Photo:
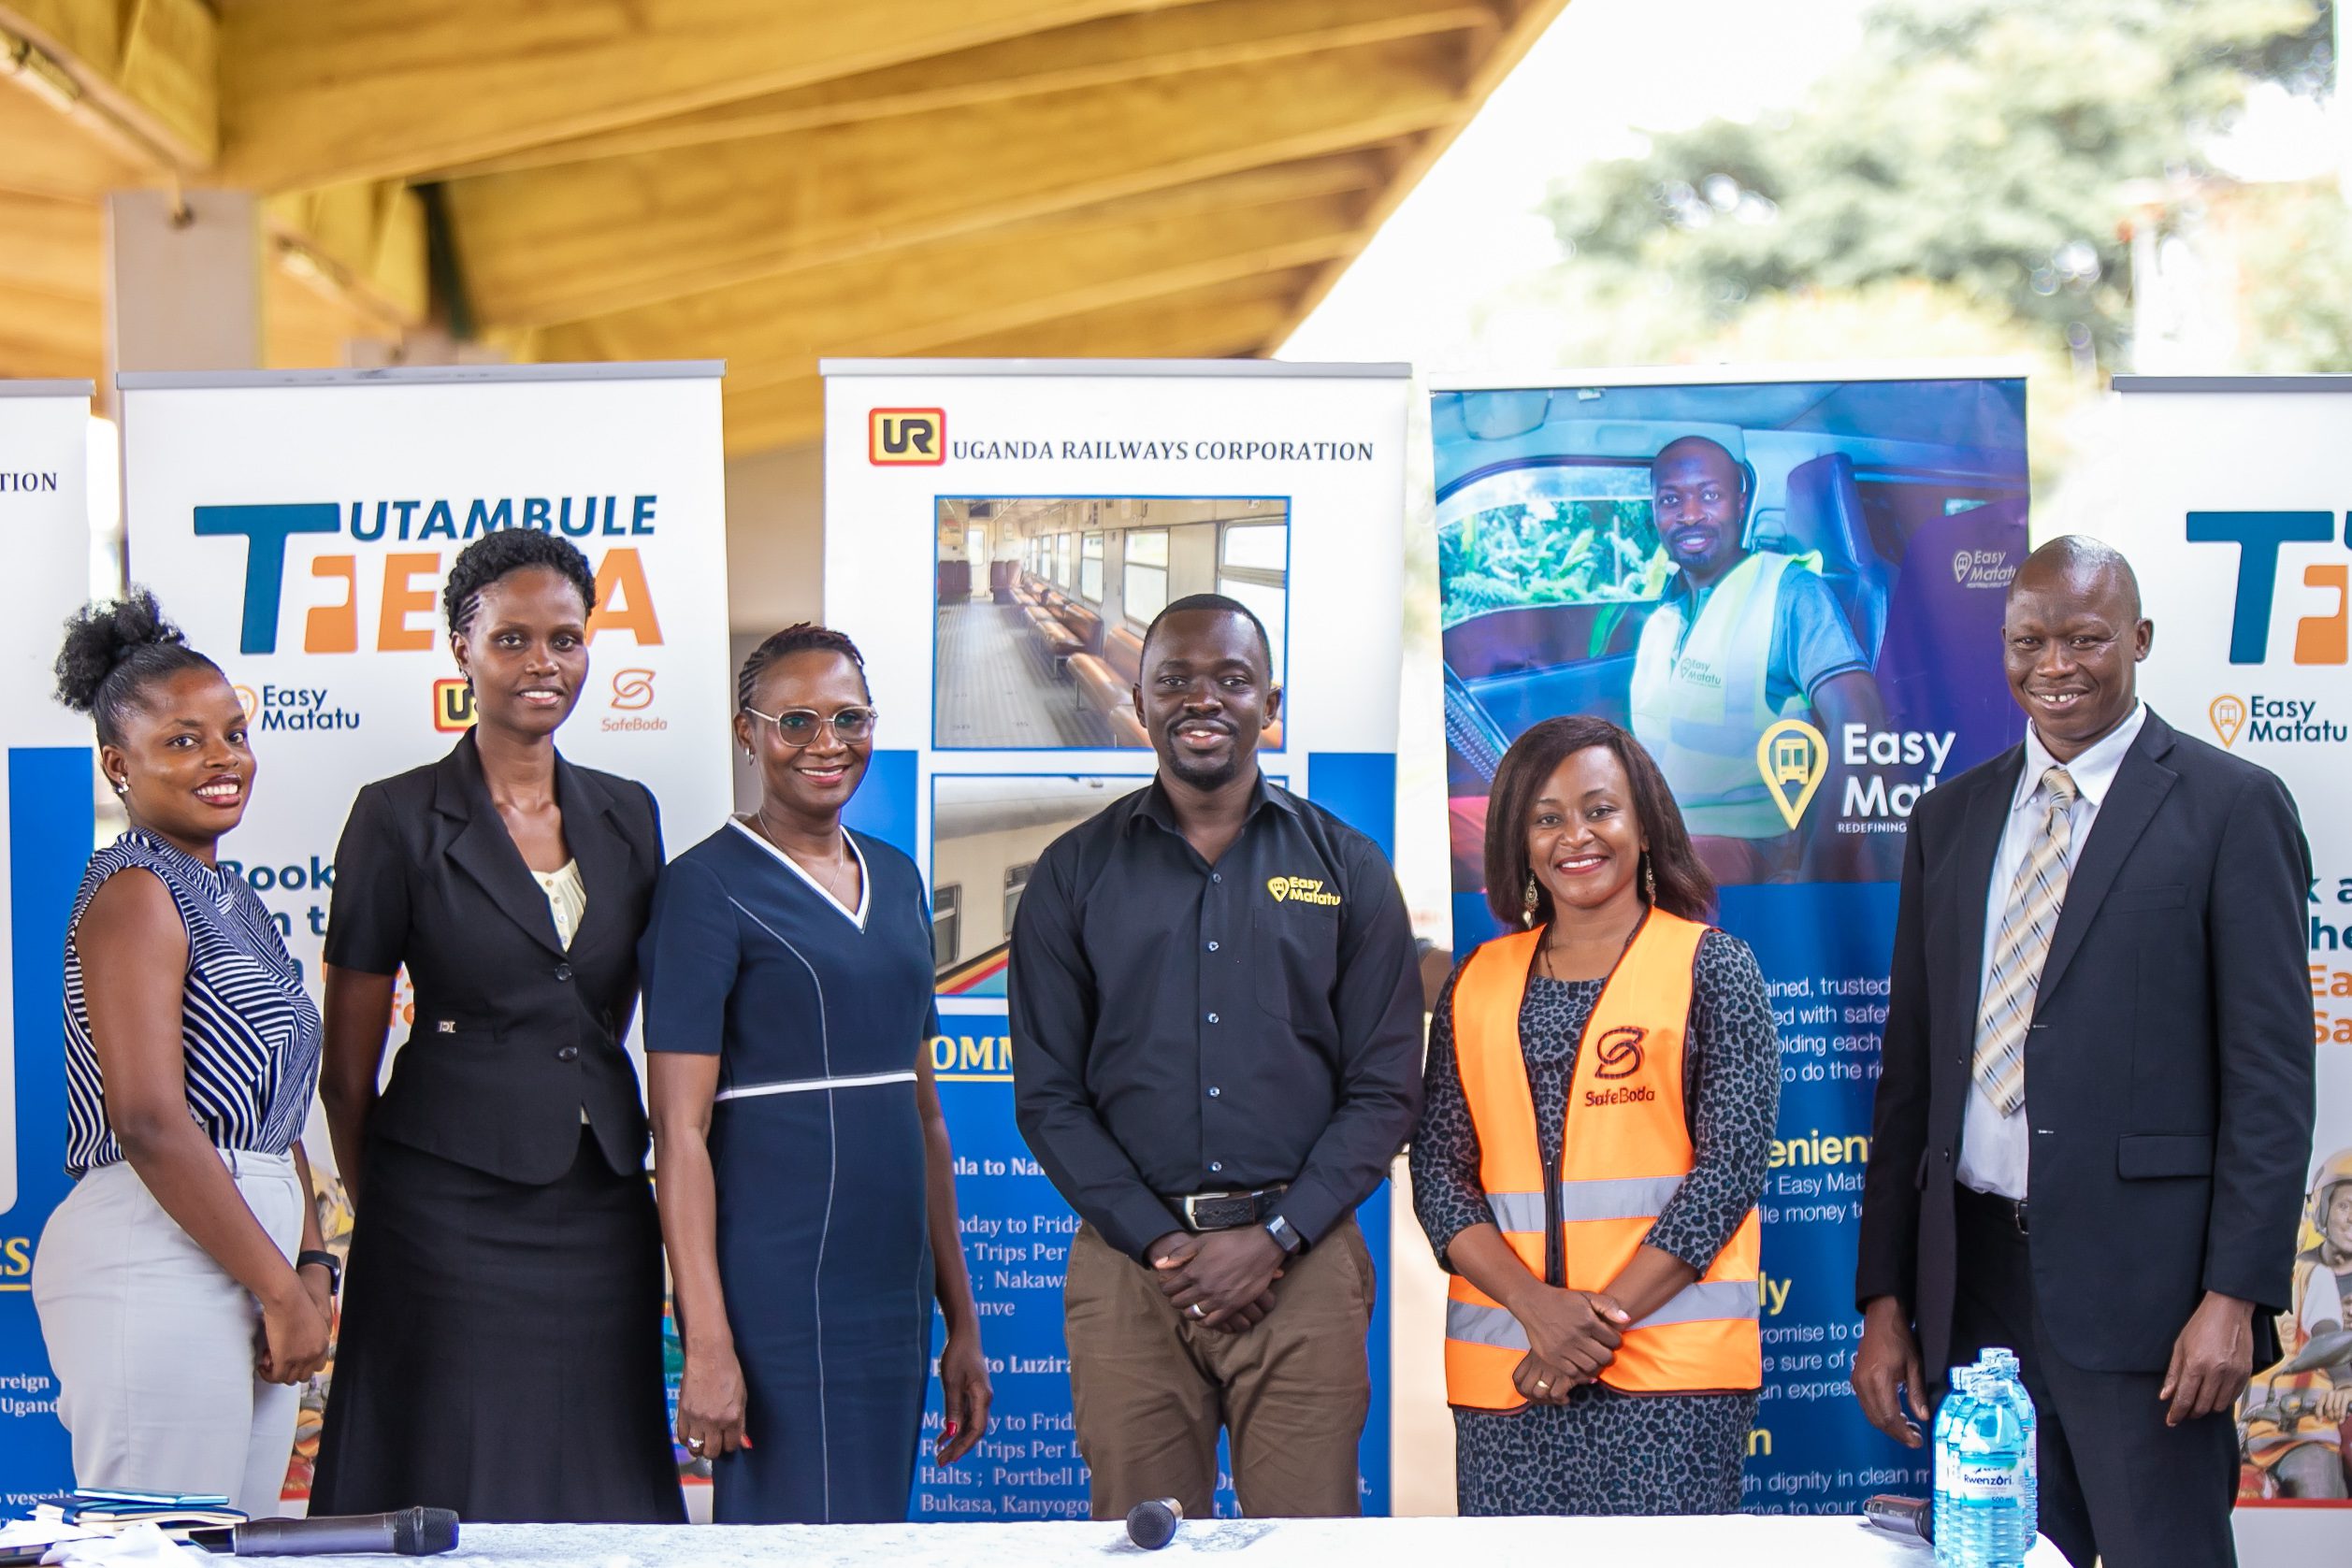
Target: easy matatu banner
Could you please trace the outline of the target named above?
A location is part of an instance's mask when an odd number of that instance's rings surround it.
[[[722,819],[732,799],[727,755],[729,695],[719,367],[683,365],[123,377],[129,568],[198,647],[223,666],[247,706],[258,771],[252,808],[222,850],[259,895],[314,984],[333,890],[334,855],[354,795],[364,784],[440,759],[471,722],[470,703],[449,650],[439,595],[463,546],[495,529],[535,528],[571,539],[597,571],[588,682],[556,744],[570,761],[644,782],[656,796],[670,846],[693,842]],[[288,1490],[305,1496],[314,1426],[308,1418]],[[323,1170],[332,1154],[316,1120],[307,1148]]]
[[[1860,1326],[1853,1302],[1855,1255],[1905,823],[1921,794],[2019,740],[2024,721],[2007,694],[1997,640],[2005,590],[2027,552],[2027,477],[2023,380],[1970,375],[1903,377],[1865,369],[1738,381],[1674,372],[1592,372],[1510,385],[1439,381],[1432,402],[1456,957],[1495,932],[1482,877],[1489,792],[1503,752],[1530,726],[1555,714],[1594,713],[1632,728],[1657,758],[1721,891],[1721,925],[1753,947],[1767,980],[1779,1032],[1782,1084],[1766,1185],[1760,1314],[1766,1379],[1744,1473],[1744,1507],[1759,1513],[1854,1513],[1871,1492],[1926,1492],[1927,1461],[1869,1427],[1847,1388]]]
[[[2241,1411],[2240,1553],[2251,1568],[2307,1560],[2287,1544],[2286,1508],[2345,1503],[2352,1473],[2352,496],[2340,457],[2352,435],[2352,389],[2344,379],[2117,379],[2128,495],[2095,529],[2132,560],[2157,635],[2139,683],[2146,701],[2174,726],[2278,774],[2297,802],[2316,869],[2308,904],[2308,966],[2319,1106],[2291,1301],[2278,1321],[2286,1356],[2276,1367],[2259,1369]]]
[[[942,1032],[931,1050],[957,1157],[961,1228],[995,1391],[994,1431],[959,1467],[918,1466],[911,1509],[921,1518],[1084,1518],[1088,1474],[1074,1439],[1061,1306],[1066,1254],[1077,1222],[1025,1146],[1015,1123],[1004,980],[1007,933],[1032,864],[1048,842],[1148,781],[1156,763],[1130,703],[1142,632],[1161,606],[1190,594],[1219,592],[1248,604],[1266,626],[1285,703],[1259,757],[1264,773],[1393,848],[1407,367],[1215,362],[854,362],[827,364],[827,620],[859,640],[882,718],[873,764],[851,812],[856,825],[907,850],[929,878]],[[1384,1292],[1370,1336],[1374,1395],[1361,1453],[1364,1511],[1389,1510],[1389,1315]],[[1315,891],[1287,879],[1263,894],[1273,917],[1315,917]],[[1386,1274],[1390,1194],[1384,1187],[1357,1216]],[[941,1420],[934,1383],[925,1431]]]
[[[70,1187],[64,1173],[65,1126],[62,1022],[62,952],[66,917],[93,843],[93,738],[87,720],[53,702],[50,674],[65,621],[86,597],[91,556],[87,478],[92,426],[89,382],[0,382],[0,535],[8,567],[0,576],[0,641],[11,678],[5,701],[6,769],[0,772],[0,1502],[16,1508],[71,1485],[70,1453],[55,1412],[56,1391],[29,1290],[32,1267],[45,1221]]]

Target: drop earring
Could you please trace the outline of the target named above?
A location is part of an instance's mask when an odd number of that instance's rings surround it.
[[[1646,903],[1655,906],[1656,901],[1656,883],[1654,872],[1652,856],[1646,850],[1642,856],[1642,871]]]
[[[1539,899],[1539,890],[1537,879],[1531,870],[1527,879],[1522,897],[1522,923],[1529,928],[1534,925]]]
[[[120,798],[127,795],[127,784],[123,780],[109,778],[109,783],[112,789]]]

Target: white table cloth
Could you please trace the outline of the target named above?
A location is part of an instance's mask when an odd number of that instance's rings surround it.
[[[1723,1518],[1487,1519],[1225,1520],[1186,1522],[1170,1546],[1147,1555],[1129,1543],[1121,1523],[964,1523],[813,1527],[465,1525],[456,1552],[432,1561],[445,1568],[1044,1568],[1210,1564],[1224,1568],[1500,1568],[1507,1563],[1589,1563],[1647,1568],[1721,1564],[1725,1568],[1932,1568],[1927,1546],[1868,1528],[1853,1518],[1731,1516]],[[391,1568],[397,1558],[258,1559],[325,1568]],[[2065,1568],[2056,1548],[2043,1542],[2027,1560],[2032,1568]]]

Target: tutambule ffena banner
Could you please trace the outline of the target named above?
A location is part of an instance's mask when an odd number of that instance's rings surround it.
[[[0,381],[0,534],[8,543],[8,570],[0,576],[0,645],[14,677],[5,719],[6,769],[1,770],[0,923],[0,1502],[17,1509],[71,1484],[69,1444],[54,1412],[57,1392],[30,1294],[32,1269],[45,1221],[65,1194],[62,952],[65,920],[91,847],[94,814],[93,738],[87,721],[53,701],[50,676],[64,623],[86,597],[92,556],[88,478],[92,450],[91,382]]]
[[[2271,770],[2295,798],[2315,863],[2308,912],[2308,961],[2319,1109],[2290,1302],[2277,1319],[2285,1358],[2258,1373],[2241,1410],[2240,1550],[2250,1568],[2311,1561],[2316,1508],[2345,1510],[2352,1474],[2352,517],[2340,455],[2352,430],[2352,380],[2312,378],[2117,378],[2122,440],[2115,469],[2127,488],[2093,527],[2134,562],[2156,640],[2140,679],[2144,699],[2173,725]],[[2339,1544],[2352,1511],[2330,1515]]]
[[[1744,1472],[1745,1507],[1763,1513],[1846,1513],[1874,1492],[1926,1492],[1926,1460],[1869,1427],[1847,1388],[1860,1323],[1853,1302],[1855,1253],[1905,821],[1922,793],[2020,739],[2024,721],[2007,694],[1997,646],[2004,591],[2027,552],[2027,468],[2024,381],[1927,367],[1915,374],[1856,368],[1762,376],[1698,371],[1575,372],[1515,384],[1435,380],[1432,404],[1456,957],[1498,931],[1486,904],[1483,867],[1489,788],[1504,752],[1527,728],[1554,714],[1596,714],[1631,728],[1658,761],[1721,892],[1721,925],[1753,947],[1767,981],[1781,1041],[1782,1093],[1761,1206],[1764,1243],[1758,1303],[1766,1378]]]
[[[573,540],[596,570],[598,597],[588,623],[590,677],[556,742],[569,761],[644,782],[657,800],[669,851],[692,843],[723,821],[732,798],[719,366],[679,364],[227,374],[146,374],[123,376],[129,573],[229,676],[248,710],[257,772],[251,809],[221,851],[255,890],[314,985],[332,896],[336,846],[358,788],[443,757],[472,721],[470,698],[451,655],[439,596],[447,571],[467,543],[497,529],[541,529]],[[304,1498],[330,1366],[309,1390],[287,1495]],[[316,1115],[305,1145],[322,1176],[334,1161]],[[339,1247],[351,1218],[333,1184],[328,1239]],[[395,1008],[411,1002],[404,976]]]
[[[1265,775],[1329,809],[1389,850],[1393,842],[1407,371],[1403,366],[1316,366],[1232,362],[828,361],[826,618],[859,640],[883,724],[872,767],[852,809],[858,826],[905,849],[928,876],[941,1024],[932,1057],[957,1157],[963,1238],[995,1391],[995,1431],[960,1466],[943,1469],[927,1453],[941,1418],[934,1382],[911,1508],[919,1519],[1085,1517],[1089,1492],[1071,1415],[1062,1304],[1065,1260],[1077,1222],[1025,1146],[1015,1124],[1005,990],[1008,930],[1033,863],[1050,841],[1149,781],[1155,761],[1131,703],[1144,629],[1161,606],[1192,593],[1219,592],[1248,604],[1266,626],[1285,703],[1260,759]],[[1371,1332],[1374,1399],[1360,1461],[1365,1511],[1386,1513],[1389,1500],[1388,1316],[1384,1300]],[[1389,1193],[1383,1188],[1359,1211],[1367,1242],[1386,1271]]]

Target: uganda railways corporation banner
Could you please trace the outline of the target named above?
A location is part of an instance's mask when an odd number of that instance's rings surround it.
[[[729,808],[724,490],[717,368],[707,365],[123,377],[130,578],[152,590],[192,643],[222,665],[249,710],[257,772],[253,806],[223,849],[258,893],[313,980],[333,894],[333,855],[354,796],[364,784],[440,759],[472,722],[471,702],[449,650],[440,591],[460,550],[493,530],[530,527],[571,539],[597,571],[587,683],[556,741],[568,760],[644,782],[657,798],[670,843],[693,842]]]

